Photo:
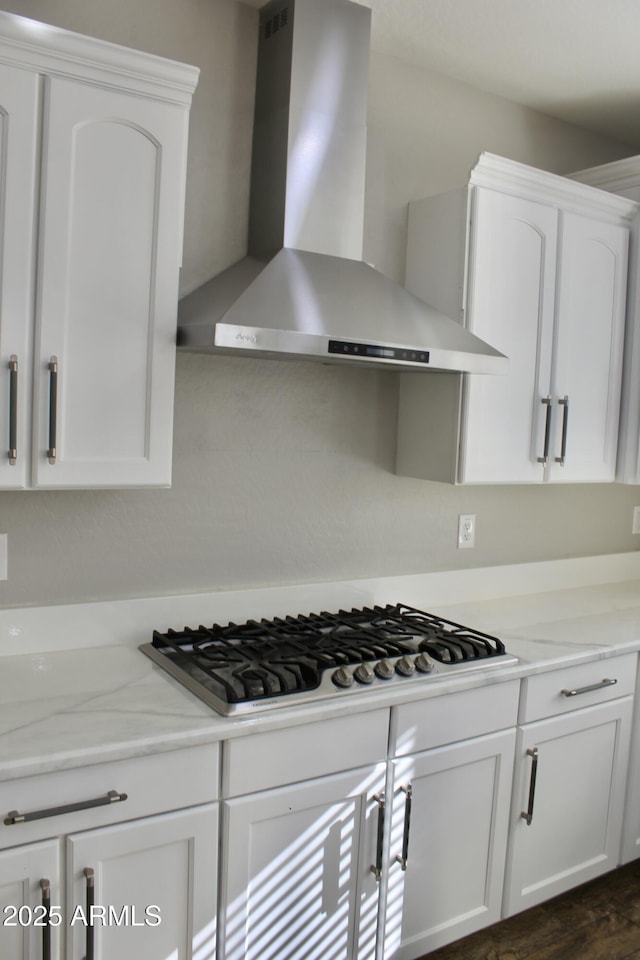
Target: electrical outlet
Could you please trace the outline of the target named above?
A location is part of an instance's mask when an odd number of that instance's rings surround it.
[[[458,532],[458,548],[472,548],[475,544],[475,539],[476,519],[475,515],[459,515]]]
[[[7,545],[7,534],[0,534],[0,580],[7,580],[8,576]]]
[[[640,506],[636,506],[633,511],[632,530],[632,534],[640,534]]]

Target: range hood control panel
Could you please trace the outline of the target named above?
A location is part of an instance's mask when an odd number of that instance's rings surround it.
[[[351,341],[329,340],[328,345],[328,353],[358,357],[377,358],[412,363],[429,363],[429,352],[364,343],[360,343]]]

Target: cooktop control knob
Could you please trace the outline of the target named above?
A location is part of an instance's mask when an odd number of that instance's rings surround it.
[[[412,659],[406,656],[405,656],[396,661],[395,669],[398,674],[405,677],[411,676],[415,671],[415,665]]]
[[[374,678],[374,673],[369,663],[360,663],[354,671],[354,676],[357,681],[362,684],[371,684]]]
[[[351,673],[343,667],[339,667],[333,674],[332,679],[335,685],[342,688],[349,688],[353,683],[353,677]]]
[[[391,662],[387,659],[383,659],[376,664],[374,671],[377,677],[384,680],[390,679],[394,674],[394,668]]]
[[[420,653],[415,659],[415,666],[418,671],[422,673],[427,673],[433,671],[433,663],[425,653]]]

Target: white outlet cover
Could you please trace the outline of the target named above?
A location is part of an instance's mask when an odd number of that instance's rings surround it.
[[[475,544],[476,519],[475,515],[459,515],[458,530],[458,548],[473,548]]]
[[[7,543],[8,539],[6,534],[0,534],[0,580],[8,580],[8,548]]]
[[[636,506],[633,511],[632,534],[640,534],[640,506]]]

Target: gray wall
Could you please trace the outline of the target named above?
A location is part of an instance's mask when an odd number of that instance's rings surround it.
[[[393,473],[397,379],[393,374],[318,365],[179,355],[177,369],[173,489],[164,491],[42,492],[0,493],[0,532],[9,533],[9,581],[0,585],[0,605],[17,605],[188,592],[227,587],[363,577],[632,550],[640,545],[630,533],[632,507],[640,501],[638,488],[613,485],[458,488],[397,477]],[[186,292],[244,254],[257,11],[230,0],[7,0],[3,9],[198,65],[203,71],[192,109],[183,288]],[[479,151],[487,150],[561,173],[635,153],[635,148],[613,142],[373,52],[371,63],[365,257],[394,279],[403,280],[407,201],[462,184]],[[456,551],[457,514],[477,513],[477,545],[474,550]]]

